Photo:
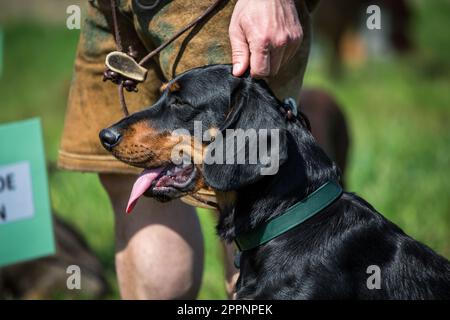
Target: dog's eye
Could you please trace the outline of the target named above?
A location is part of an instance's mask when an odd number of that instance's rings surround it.
[[[178,108],[182,108],[186,106],[187,105],[181,102],[175,102],[170,105],[173,107]]]
[[[198,110],[188,103],[184,101],[177,97],[174,97],[170,104],[170,106],[175,112],[175,116],[183,121],[188,121],[194,117],[198,114]]]
[[[180,108],[185,107],[190,105],[186,103],[179,98],[175,96],[176,97],[173,97],[171,102],[170,104],[171,106],[176,108]]]

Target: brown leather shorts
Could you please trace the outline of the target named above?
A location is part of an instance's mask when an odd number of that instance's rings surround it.
[[[64,129],[59,154],[58,164],[62,168],[70,170],[106,173],[136,173],[142,170],[121,163],[104,150],[99,141],[98,134],[101,129],[111,125],[123,117],[119,103],[117,86],[109,82],[102,82],[105,56],[116,49],[114,39],[111,32],[111,12],[108,0],[89,1],[89,6],[79,42],[73,79],[70,91]],[[134,112],[152,105],[159,98],[159,88],[165,81],[184,71],[201,65],[231,62],[231,50],[228,35],[228,26],[236,0],[224,1],[224,3],[205,23],[194,28],[161,52],[147,67],[149,71],[145,82],[139,85],[139,93],[125,93],[130,112]],[[120,0],[119,27],[125,47],[131,44],[141,57],[154,48],[204,11],[215,0],[205,0],[189,1],[185,0],[161,1],[155,9],[142,9],[136,1],[149,5],[155,0]],[[310,29],[310,15],[306,1],[298,0],[297,7],[304,34],[303,42],[300,50],[288,65],[283,66],[278,75],[268,80],[271,87],[279,98],[290,96],[298,98],[309,51],[311,36]]]

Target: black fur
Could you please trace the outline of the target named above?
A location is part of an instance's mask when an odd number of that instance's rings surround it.
[[[427,247],[406,235],[402,230],[379,214],[373,207],[355,194],[345,192],[342,196],[329,207],[299,226],[259,247],[242,253],[240,275],[237,285],[237,297],[243,299],[450,299],[450,262]],[[160,130],[171,130],[182,127],[193,131],[193,120],[201,120],[205,130],[211,127],[223,129],[232,128],[281,129],[281,166],[277,174],[272,176],[260,176],[259,165],[205,165],[203,174],[207,183],[217,190],[235,190],[237,195],[235,205],[221,208],[218,228],[219,237],[227,241],[233,241],[237,235],[246,232],[280,214],[287,208],[305,197],[327,181],[339,179],[339,171],[314,140],[302,121],[287,122],[279,111],[282,102],[275,98],[263,80],[253,80],[247,76],[239,78],[231,76],[231,66],[217,65],[190,70],[175,79],[181,86],[180,92],[170,93],[166,91],[155,106],[123,120],[118,126],[125,127],[134,121],[145,119]],[[378,265],[381,270],[381,289],[368,289],[367,280],[370,275],[365,272],[370,265]]]

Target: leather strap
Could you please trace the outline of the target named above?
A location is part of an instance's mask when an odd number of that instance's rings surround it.
[[[206,10],[192,21],[180,29],[172,36],[155,49],[149,53],[138,62],[139,66],[143,66],[148,61],[187,31],[205,19],[223,0],[215,0]],[[122,73],[110,70],[108,67],[104,74],[104,81],[109,80],[118,85],[119,95],[119,99],[122,111],[125,116],[130,115],[126,104],[124,93],[124,88],[131,92],[135,92],[137,91],[136,87],[138,82],[133,79],[125,77]],[[117,50],[119,52],[123,52],[123,47],[118,23],[117,12],[117,0],[110,0],[111,9],[114,33]],[[128,52],[127,54],[131,59],[135,59],[132,52]],[[154,5],[150,7],[153,9],[157,5]]]

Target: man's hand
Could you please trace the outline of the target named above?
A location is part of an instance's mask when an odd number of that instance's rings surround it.
[[[294,56],[300,45],[303,36],[303,32],[293,0],[239,0],[236,4],[232,16],[229,28],[229,33],[232,50],[233,76],[241,76],[250,65],[250,73],[252,77],[260,78],[275,75],[279,70],[281,65],[285,63]]]

